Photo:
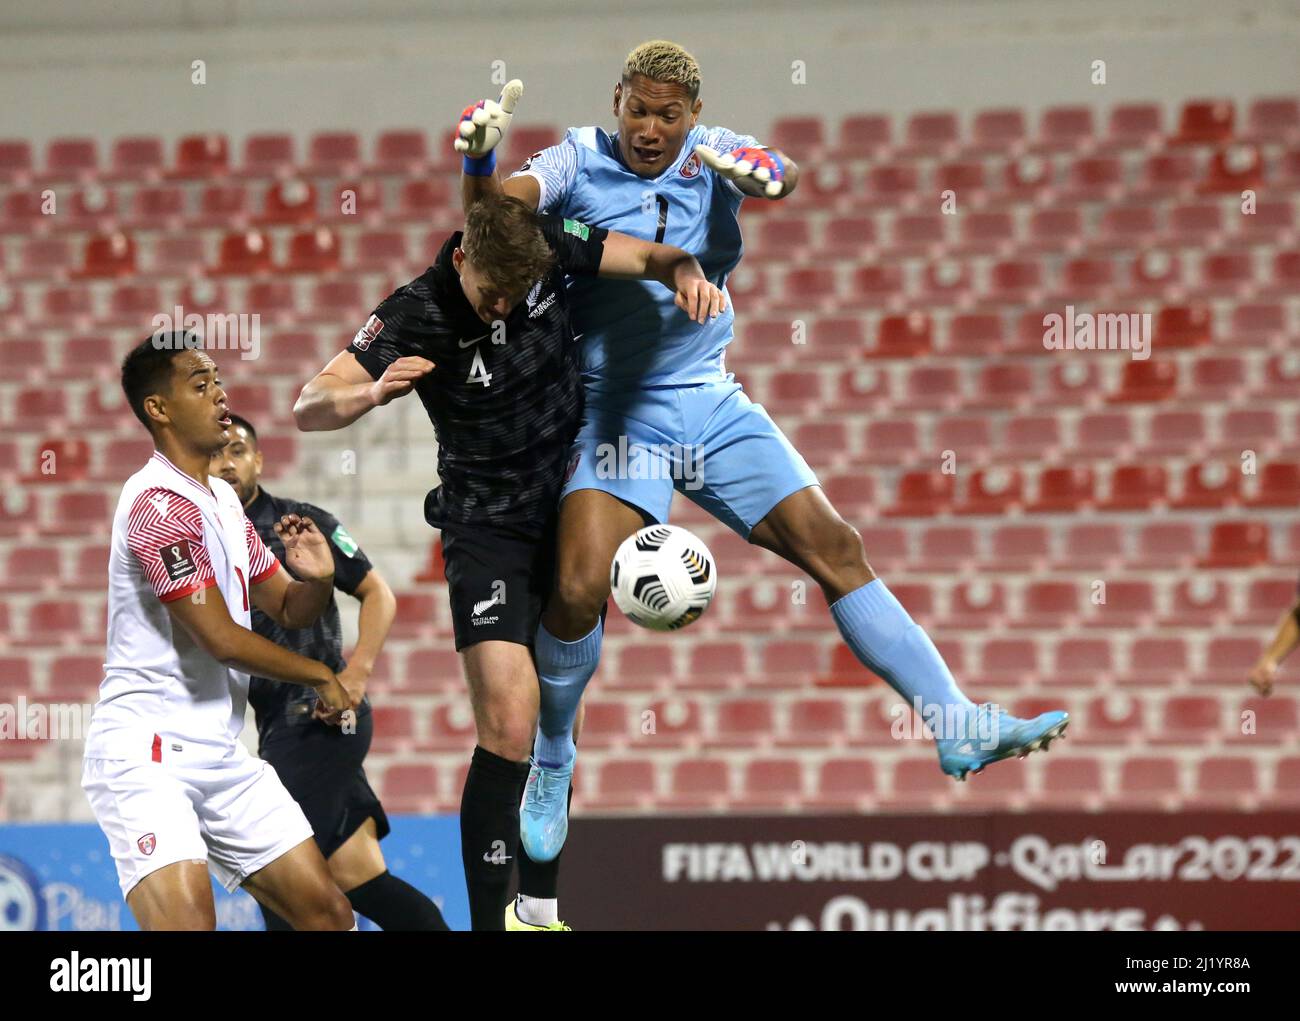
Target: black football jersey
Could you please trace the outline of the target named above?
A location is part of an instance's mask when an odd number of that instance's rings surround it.
[[[433,526],[488,524],[527,534],[540,534],[554,511],[562,484],[568,449],[577,431],[583,403],[578,344],[570,324],[564,276],[597,274],[607,230],[553,216],[540,216],[543,233],[557,256],[555,266],[499,324],[483,323],[464,294],[452,258],[462,233],[449,237],[429,270],[384,299],[348,348],[373,378],[379,379],[388,365],[404,356],[423,356],[437,366],[414,387],[433,425],[438,442],[437,468],[441,484],[426,500],[426,517]]]

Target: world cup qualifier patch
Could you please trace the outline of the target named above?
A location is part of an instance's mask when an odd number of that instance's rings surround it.
[[[352,342],[357,349],[363,351],[367,349],[384,328],[384,323],[377,316],[372,314],[368,319],[366,323],[355,335]]]
[[[197,568],[192,557],[189,540],[181,539],[176,542],[160,548],[158,552],[168,576],[173,582],[197,573]]]
[[[563,228],[565,232],[575,236],[583,241],[588,240],[590,231],[588,225],[573,219],[565,219],[563,222]]]

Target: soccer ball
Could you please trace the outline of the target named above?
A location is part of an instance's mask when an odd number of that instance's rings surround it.
[[[680,527],[659,524],[641,528],[621,544],[611,564],[611,589],[618,608],[636,624],[652,630],[667,631],[682,628],[696,620],[710,604],[716,589],[716,568],[711,554],[698,537]]]

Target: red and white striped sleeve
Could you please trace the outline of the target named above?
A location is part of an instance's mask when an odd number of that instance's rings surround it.
[[[162,487],[155,487],[140,494],[132,506],[127,525],[127,543],[161,602],[171,602],[217,583],[205,543],[202,514],[196,504],[178,493]]]
[[[280,566],[279,562],[262,540],[250,519],[245,516],[245,536],[248,549],[250,574],[251,576],[250,585],[256,585],[270,578]]]

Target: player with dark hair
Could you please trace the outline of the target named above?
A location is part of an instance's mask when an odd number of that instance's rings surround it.
[[[253,631],[269,640],[320,661],[333,670],[357,708],[341,722],[322,712],[313,690],[253,675],[248,696],[257,721],[260,757],[270,763],[308,818],[333,877],[355,910],[386,930],[444,931],[448,928],[437,906],[425,894],[389,872],[379,842],[391,830],[383,807],[367,781],[363,766],[374,731],[366,685],[394,618],[397,603],[388,585],[335,516],[313,504],[272,495],[260,483],[264,462],[253,424],[232,413],[229,442],[212,457],[211,472],[233,486],[248,517],[274,556],[283,563],[286,551],[273,526],[287,514],[311,519],[327,539],[334,564],[333,586],[360,601],[358,639],[350,659],[344,661],[339,611],[333,595],[320,617],[309,628],[287,629],[259,610],[252,612]],[[261,909],[269,931],[289,929],[287,922],[265,907]]]
[[[305,386],[294,410],[300,429],[337,429],[413,390],[420,396],[437,436],[439,485],[425,501],[426,520],[442,533],[456,644],[470,690],[478,737],[461,803],[462,853],[474,929],[559,929],[555,862],[539,868],[519,854],[519,805],[536,727],[539,687],[530,651],[544,597],[550,588],[554,517],[568,450],[578,425],[583,395],[563,276],[617,276],[657,281],[691,320],[702,324],[722,311],[722,293],[705,280],[697,260],[678,248],[634,239],[562,217],[539,217],[517,200],[493,197],[468,209],[464,230],[447,239],[431,268],[385,300],[342,352]],[[520,865],[520,898],[507,909],[508,882],[516,856]]]
[[[227,482],[209,475],[210,458],[229,440],[231,421],[216,365],[192,334],[156,334],[133,349],[122,363],[121,381],[129,406],[154,439],[154,456],[126,482],[114,516],[109,569],[109,609],[105,675],[86,741],[82,786],[111,847],[123,894],[141,929],[214,929],[216,920],[208,867],[229,891],[241,886],[296,929],[355,929],[351,908],[332,878],[305,817],[269,765],[250,755],[240,742],[250,672],[312,690],[329,712],[352,709],[354,704],[330,667],[285,649],[253,633],[249,614],[254,606],[288,629],[309,626],[327,608],[334,566],[323,537],[310,517],[285,514],[272,525],[296,581],[266,548]]]
[[[570,731],[582,694],[599,661],[613,554],[624,540],[648,522],[666,523],[675,488],[749,542],[770,550],[811,576],[822,590],[841,635],[859,661],[885,680],[932,726],[942,771],[961,779],[999,760],[1043,747],[1064,731],[1069,717],[1059,710],[1021,721],[990,704],[976,705],[963,693],[928,635],[918,626],[869,565],[859,533],[830,504],[813,471],[762,407],[752,403],[725,366],[725,350],[734,335],[731,311],[700,328],[644,283],[574,278],[569,282],[587,395],[583,425],[574,444],[559,514],[556,580],[533,646],[542,687],[538,733],[522,816],[522,846],[538,862],[557,855],[567,835],[567,798],[576,751]],[[466,156],[461,194],[467,203],[502,192],[537,210],[676,245],[697,254],[710,280],[722,288],[743,254],[739,209],[744,198],[779,200],[795,189],[799,170],[787,154],[724,128],[699,126],[701,74],[695,58],[675,42],[652,40],[629,52],[611,97],[619,129],[611,134],[596,126],[569,129],[561,143],[536,153],[504,183],[496,176],[493,157],[523,86],[510,82],[501,99],[466,108],[458,128],[457,148]],[[607,473],[600,451],[624,445],[662,452],[652,472]],[[699,472],[684,471],[680,458],[690,450]]]

